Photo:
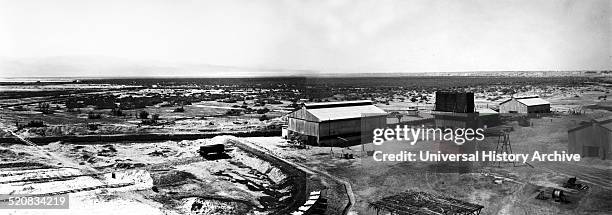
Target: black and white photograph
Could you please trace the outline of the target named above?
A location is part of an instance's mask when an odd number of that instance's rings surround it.
[[[373,215],[612,215],[612,1],[608,0],[0,0],[0,214],[23,215]]]

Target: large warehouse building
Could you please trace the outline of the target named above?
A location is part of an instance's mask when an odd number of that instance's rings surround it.
[[[576,153],[581,154],[582,157],[598,157],[602,159],[612,159],[612,116],[606,118],[596,119],[589,122],[583,122],[582,125],[576,127],[568,130],[569,141],[568,149],[570,153]]]
[[[529,96],[527,97],[514,97],[501,103],[499,107],[499,113],[520,113],[524,114],[541,113],[550,113],[550,103],[547,101],[536,96]]]
[[[363,143],[367,143],[372,141],[372,131],[376,128],[386,128],[386,117],[387,113],[383,110],[373,105],[372,101],[366,100],[360,101],[331,102],[317,103],[305,103],[302,108],[288,115],[288,136],[304,140],[307,144],[312,145],[330,146],[331,145],[338,146],[353,145]]]

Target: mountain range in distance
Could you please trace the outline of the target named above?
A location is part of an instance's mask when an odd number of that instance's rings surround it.
[[[60,78],[64,77],[93,78],[166,78],[170,77],[183,78],[228,78],[259,77],[323,77],[328,78],[341,77],[400,77],[423,76],[475,76],[498,77],[553,77],[576,76],[612,76],[612,71],[608,70],[595,71],[591,70],[567,71],[467,71],[445,72],[420,72],[396,70],[392,71],[341,72],[327,71],[266,68],[255,68],[204,64],[131,61],[116,58],[102,57],[52,57],[48,58],[6,59],[0,59],[0,79],[8,80],[17,78],[21,79],[35,77]]]

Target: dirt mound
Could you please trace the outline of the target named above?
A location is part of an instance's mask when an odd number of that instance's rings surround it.
[[[19,168],[23,170],[28,169],[34,169],[47,168],[51,168],[51,166],[44,164],[33,162],[11,162],[9,163],[0,163],[0,169],[3,168]]]
[[[0,160],[4,162],[7,161],[14,161],[21,160],[29,156],[31,156],[32,155],[24,152],[16,152],[12,150],[4,148],[0,148]]]
[[[123,162],[119,162],[115,164],[114,163],[114,168],[119,169],[129,169],[145,167],[146,165],[142,163],[133,163]]]
[[[177,151],[172,149],[168,147],[160,147],[159,149],[155,149],[155,150],[147,154],[147,155],[152,156],[169,157],[169,156],[177,154]]]
[[[239,202],[225,201],[210,199],[196,198],[193,202],[189,201],[190,205],[190,210],[192,214],[205,215],[215,215],[219,214],[230,215],[239,215],[248,214],[250,210],[248,205]]]
[[[197,177],[192,174],[187,172],[174,170],[169,170],[171,171],[156,172],[151,175],[153,179],[153,184],[156,186],[169,186],[187,183],[191,180],[197,179]]]
[[[58,141],[50,143],[43,147],[46,148],[52,151],[56,151],[64,149],[67,146],[64,144],[60,141]]]
[[[98,156],[108,157],[112,157],[116,156],[117,151],[114,147],[113,145],[106,145],[102,148],[104,149],[99,150],[97,153]]]
[[[233,155],[236,161],[242,164],[258,171],[259,172],[267,174],[276,185],[288,177],[278,168],[274,166],[268,162],[255,157],[249,156],[248,154],[241,152],[236,152],[231,154]]]

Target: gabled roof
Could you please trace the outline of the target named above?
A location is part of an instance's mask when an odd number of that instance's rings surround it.
[[[337,107],[353,106],[368,105],[372,105],[373,103],[372,101],[368,100],[358,100],[354,101],[349,101],[329,102],[308,103],[303,104],[308,109],[326,108]]]
[[[605,117],[599,118],[592,120],[598,123],[603,123],[612,122],[612,116],[609,116]]]
[[[596,123],[601,127],[610,131],[612,131],[612,117],[603,117],[605,118],[594,119],[591,121],[584,121],[579,125],[568,129],[568,132],[571,132],[593,126],[594,124],[595,123]]]
[[[359,118],[363,117],[387,115],[385,111],[373,105],[371,100],[361,100],[359,101],[333,102],[313,103],[304,104],[303,108],[289,114],[289,117],[309,120],[318,122],[338,120]]]
[[[500,103],[500,105],[512,100],[515,100],[519,102],[528,106],[547,105],[548,105],[551,103],[547,101],[538,97],[539,96],[523,96],[521,97],[514,97],[506,100]]]
[[[499,105],[503,104],[512,100],[514,99],[512,98],[505,100],[500,103]]]
[[[597,118],[599,119],[595,119],[592,121],[596,122],[602,127],[611,131],[612,131],[612,116],[606,116],[608,117]]]
[[[601,124],[600,126],[610,131],[612,131],[612,122],[607,122],[609,123]]]
[[[369,116],[386,115],[385,111],[373,105],[363,105],[361,106],[334,107],[330,108],[308,109],[305,109],[310,113],[316,117],[320,121],[327,121],[345,119],[360,118],[365,116]]]
[[[487,115],[493,115],[500,114],[496,111],[488,108],[484,108],[480,109],[477,109],[476,112],[479,113],[480,116]]]
[[[519,99],[524,99],[535,98],[539,98],[539,96],[537,95],[525,95],[523,96],[515,96],[512,98]]]
[[[539,98],[527,98],[525,99],[517,99],[517,101],[524,104],[528,106],[546,105],[550,104],[551,103],[543,99]]]
[[[589,127],[593,126],[591,122],[583,122],[579,125],[575,126],[568,129],[568,132],[571,132],[583,129]]]

